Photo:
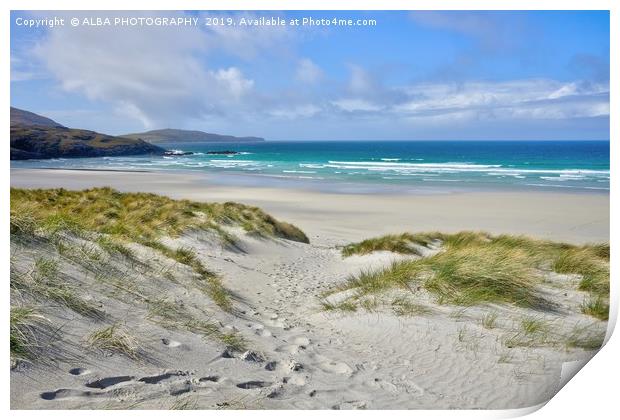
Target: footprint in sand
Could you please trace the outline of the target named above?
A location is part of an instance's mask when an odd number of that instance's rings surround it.
[[[245,389],[256,389],[261,388],[268,387],[272,385],[272,382],[262,381],[250,381],[246,382],[240,383],[236,385],[238,388]]]
[[[276,319],[270,321],[269,324],[273,327],[285,329],[285,330],[289,328],[285,321],[287,320],[283,319]]]
[[[72,389],[59,389],[55,391],[44,392],[39,395],[44,400],[52,401],[52,400],[72,398],[77,398],[95,396],[99,394],[89,391],[83,391]]]
[[[189,347],[180,342],[166,338],[162,338],[161,341],[163,345],[169,348],[177,348],[187,350],[189,350]]]
[[[270,337],[273,335],[271,331],[266,329],[261,329],[263,330],[259,330],[255,331],[255,335],[256,334],[262,337]]]
[[[71,375],[80,376],[87,375],[91,373],[91,371],[85,368],[77,367],[69,370],[69,372]]]
[[[284,371],[293,372],[300,372],[304,370],[304,366],[300,363],[293,360],[286,362],[272,361],[268,362],[265,366],[265,370],[271,371],[275,371],[277,369]]]
[[[272,336],[272,332],[264,328],[264,325],[256,323],[254,324],[248,324],[248,327],[254,331],[254,333],[260,336],[264,337],[268,337]]]
[[[184,394],[189,392],[193,389],[191,384],[189,380],[185,382],[171,385],[169,389],[169,394],[172,396],[176,396]]]
[[[157,375],[149,376],[138,379],[139,382],[143,382],[149,384],[157,384],[164,381],[181,376],[187,376],[187,373],[183,372],[167,372]]]
[[[318,365],[319,369],[327,373],[332,373],[337,374],[348,375],[352,374],[353,370],[350,366],[343,362],[338,362],[327,360],[325,360]]]
[[[332,406],[333,409],[338,410],[363,409],[367,409],[367,402],[363,401],[346,401],[339,404]]]
[[[294,376],[292,377],[287,377],[283,378],[282,383],[287,384],[298,386],[302,386],[306,385],[306,379],[302,376]]]
[[[394,394],[398,394],[398,387],[392,383],[379,378],[375,378],[372,380],[368,380],[370,381],[365,382],[366,385],[373,388],[378,388]]]
[[[115,385],[123,382],[127,382],[132,380],[135,378],[132,376],[116,376],[114,377],[109,377],[103,378],[93,381],[86,383],[85,386],[89,388],[93,388],[104,389]]]
[[[201,377],[199,380],[200,383],[207,383],[212,382],[210,383],[215,383],[220,381],[220,376],[216,375],[208,375],[210,376]]]

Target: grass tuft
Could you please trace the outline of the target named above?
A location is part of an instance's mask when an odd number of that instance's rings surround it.
[[[537,309],[546,309],[553,306],[539,295],[537,288],[543,279],[541,272],[550,268],[560,273],[572,273],[582,275],[580,289],[604,297],[609,297],[609,244],[595,244],[579,246],[534,239],[523,236],[505,235],[494,236],[483,232],[464,231],[452,234],[444,234],[437,232],[413,234],[389,235],[346,245],[342,251],[343,255],[365,254],[380,250],[419,256],[419,247],[441,244],[441,251],[431,256],[395,262],[388,268],[362,272],[349,278],[344,285],[337,287],[338,291],[354,288],[359,289],[359,295],[376,294],[388,288],[402,288],[410,291],[421,286],[436,295],[438,302],[466,306],[484,303],[505,303]],[[595,310],[604,310],[600,301]]]
[[[14,365],[22,361],[34,361],[41,346],[38,342],[37,335],[37,330],[41,328],[44,324],[48,324],[50,322],[34,308],[26,306],[11,306],[10,311],[10,352],[11,364]]]
[[[117,324],[112,325],[96,331],[95,331],[88,336],[87,343],[93,348],[101,351],[104,353],[121,354],[135,360],[140,359],[140,348],[136,339],[128,332]]]
[[[31,270],[26,273],[21,273],[14,269],[11,270],[11,288],[21,293],[25,293],[34,297],[38,300],[48,300],[64,306],[81,315],[96,319],[101,319],[104,315],[95,304],[81,297],[77,287],[73,286],[69,283],[62,280],[59,275],[59,261],[41,257],[36,259]]]
[[[480,321],[482,326],[487,329],[492,329],[496,327],[496,322],[498,317],[498,313],[492,312],[484,315]]]
[[[585,300],[581,306],[581,309],[583,313],[605,321],[609,319],[609,301],[601,296],[591,296]]]
[[[584,326],[576,325],[571,332],[566,338],[566,346],[570,348],[581,348],[585,350],[597,350],[601,348],[604,342],[605,336],[605,331],[598,329],[593,325],[588,325]]]
[[[425,315],[432,313],[432,311],[427,307],[423,305],[412,302],[405,298],[399,298],[392,301],[392,308],[394,313],[399,316],[407,316],[411,317]]]

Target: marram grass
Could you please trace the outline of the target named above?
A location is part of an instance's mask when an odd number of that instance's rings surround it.
[[[31,233],[41,229],[53,233],[59,230],[78,232],[83,230],[96,232],[130,240],[150,240],[165,236],[177,236],[190,229],[202,229],[219,231],[218,227],[228,224],[241,226],[248,232],[308,243],[308,237],[297,227],[275,219],[258,208],[230,202],[224,203],[203,203],[186,200],[175,200],[159,195],[147,193],[122,193],[110,188],[105,187],[76,191],[61,189],[11,189],[11,232],[15,234],[22,233]]]
[[[411,234],[389,235],[350,244],[342,248],[343,257],[377,251],[387,251],[420,256],[419,246],[435,245],[441,248],[435,255],[396,262],[384,269],[365,271],[351,277],[338,290],[358,288],[358,296],[374,294],[390,288],[403,288],[409,290],[422,287],[434,294],[439,302],[466,306],[488,302],[513,304],[519,306],[543,309],[553,304],[544,300],[537,292],[537,286],[543,279],[544,271],[580,275],[579,289],[590,293],[591,297],[582,307],[583,312],[601,319],[607,319],[609,295],[609,244],[595,244],[580,246],[534,239],[525,236],[503,235],[494,236],[484,232],[464,232],[445,234],[437,232]]]
[[[110,254],[117,254],[129,259],[135,259],[134,253],[125,243],[134,242],[151,248],[180,263],[188,266],[196,272],[195,286],[210,296],[216,304],[228,311],[232,309],[230,298],[219,277],[205,267],[192,249],[182,247],[173,250],[158,239],[164,237],[175,237],[189,230],[202,230],[215,232],[227,245],[234,241],[234,237],[222,227],[227,225],[238,226],[255,235],[276,237],[308,243],[308,237],[295,226],[275,219],[258,208],[235,203],[202,203],[185,200],[175,200],[159,195],[144,193],[121,193],[110,188],[96,188],[80,191],[73,191],[62,189],[13,189],[11,191],[11,234],[17,237],[46,237],[63,246],[62,233],[91,239],[94,233],[97,246],[81,249],[80,259],[96,262],[102,257],[99,248]],[[79,312],[85,312],[86,308],[78,300],[77,295],[67,288],[50,288],[45,290],[49,296],[61,301]]]

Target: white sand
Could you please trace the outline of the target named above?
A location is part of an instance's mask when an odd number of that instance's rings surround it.
[[[575,290],[576,278],[568,276],[550,276],[544,294],[560,304],[557,312],[545,313],[505,306],[456,307],[436,304],[431,296],[421,293],[415,297],[432,312],[414,317],[395,316],[388,308],[350,314],[324,312],[320,305],[320,294],[362,269],[381,267],[400,257],[386,252],[344,259],[333,245],[386,232],[479,229],[577,241],[607,240],[608,234],[608,197],[599,195],[480,193],[439,196],[395,196],[334,195],[284,190],[208,187],[197,178],[152,174],[24,170],[12,170],[12,186],[81,188],[107,184],[124,191],[150,191],[175,197],[214,201],[232,200],[259,205],[278,218],[297,224],[311,237],[312,245],[243,237],[242,251],[224,249],[198,234],[188,234],[168,244],[193,247],[205,265],[221,274],[224,285],[235,297],[236,316],[221,313],[192,290],[150,274],[137,274],[133,281],[147,292],[158,293],[181,305],[205,305],[205,310],[230,330],[245,336],[262,361],[245,360],[243,355],[223,359],[223,345],[185,331],[165,329],[148,321],[140,307],[98,295],[95,288],[87,287],[94,299],[103,301],[112,318],[122,319],[143,344],[150,358],[148,363],[131,361],[121,356],[108,357],[79,349],[83,335],[97,326],[82,318],[61,313],[48,315],[67,328],[66,346],[77,353],[51,366],[42,366],[11,372],[11,406],[17,408],[168,408],[180,402],[199,408],[502,408],[530,407],[550,399],[559,387],[562,362],[590,358],[593,352],[549,346],[507,348],[504,341],[518,330],[520,320],[530,315],[548,321],[556,334],[568,334],[578,325],[588,325],[591,331],[602,331],[606,324],[581,314],[578,307],[586,295]],[[492,311],[498,315],[496,328],[486,329],[480,319]],[[66,268],[80,282],[93,281],[79,278],[79,268]],[[174,275],[181,279],[185,272],[176,266]]]
[[[19,169],[11,169],[11,185],[15,187],[34,188],[47,188],[60,187],[79,189],[95,186],[110,186],[121,191],[142,191],[201,201],[235,201],[259,206],[275,217],[296,224],[310,236],[312,242],[329,245],[360,240],[381,234],[409,231],[415,232],[433,230],[448,232],[463,230],[484,230],[493,233],[526,234],[535,237],[578,243],[609,241],[609,195],[599,193],[499,192],[480,192],[427,195],[409,195],[335,194],[285,189],[222,186],[210,185],[204,175],[196,174],[119,172]]]

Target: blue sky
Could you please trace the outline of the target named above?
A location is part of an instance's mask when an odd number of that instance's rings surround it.
[[[117,134],[169,127],[238,135],[256,135],[275,140],[356,139],[609,139],[609,14],[603,11],[409,12],[344,11],[340,12],[287,12],[13,12],[11,18],[11,105],[51,117],[64,125]],[[376,26],[338,27],[220,27],[84,27],[27,28],[16,24],[16,18],[73,17],[115,17],[122,16],[197,17],[202,25],[204,17],[234,18],[280,17],[286,20],[305,17],[324,18],[376,19]]]

